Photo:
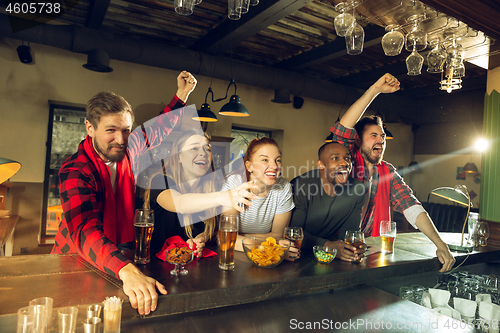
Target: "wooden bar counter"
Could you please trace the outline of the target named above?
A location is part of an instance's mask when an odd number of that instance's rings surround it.
[[[107,296],[117,296],[124,299],[122,318],[122,332],[163,332],[162,325],[169,323],[176,327],[175,331],[184,332],[176,322],[200,320],[199,326],[212,315],[214,320],[238,321],[238,317],[228,317],[227,313],[240,311],[238,316],[246,315],[239,332],[268,332],[266,322],[272,321],[272,317],[258,315],[264,309],[283,304],[277,314],[289,313],[289,320],[300,309],[303,318],[309,314],[313,319],[322,314],[335,321],[344,321],[350,318],[372,318],[373,311],[385,307],[412,314],[410,320],[447,319],[418,305],[408,302],[368,284],[389,279],[402,278],[424,273],[437,275],[441,265],[435,256],[435,246],[421,233],[397,234],[394,254],[386,255],[379,252],[379,239],[366,239],[370,246],[367,256],[362,263],[353,263],[336,260],[327,265],[318,263],[312,255],[305,255],[297,262],[284,262],[275,268],[265,269],[253,266],[243,253],[235,252],[235,271],[226,272],[218,269],[218,258],[205,258],[186,265],[189,275],[173,278],[169,273],[173,266],[154,258],[150,264],[141,267],[144,273],[160,281],[168,289],[168,295],[160,296],[157,310],[143,319],[131,307],[121,288],[121,282],[99,271],[75,255],[46,255],[5,257],[0,259],[0,332],[15,332],[16,311],[34,298],[48,296],[54,298],[54,308],[66,306],[77,306],[81,309],[78,321],[80,330],[86,305],[102,302]],[[457,260],[456,266],[465,261],[462,266],[491,262],[500,259],[500,247],[487,246],[468,255],[461,253],[454,253]],[[282,331],[279,327],[290,327],[287,318],[275,318],[276,331]],[[227,331],[222,327],[213,326],[197,331],[210,332]],[[445,241],[452,238],[459,242],[460,234],[442,234]],[[359,306],[341,306],[355,300]],[[324,306],[324,312],[317,310],[317,306]],[[57,319],[57,311],[53,311],[53,319]],[[335,312],[332,307],[340,307]],[[255,318],[250,323],[247,318]],[[263,320],[262,326],[258,318]]]

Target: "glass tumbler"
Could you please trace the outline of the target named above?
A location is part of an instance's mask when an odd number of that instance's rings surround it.
[[[345,37],[347,53],[350,55],[357,55],[362,53],[364,44],[364,39],[365,35],[364,30],[355,20],[347,31]]]
[[[400,54],[402,50],[405,40],[405,38],[403,34],[395,29],[399,26],[396,25],[388,25],[386,28],[387,33],[383,37],[381,43],[382,47],[386,56],[396,56]]]

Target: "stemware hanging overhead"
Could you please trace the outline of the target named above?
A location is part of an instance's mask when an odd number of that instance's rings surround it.
[[[411,54],[407,57],[406,62],[408,72],[407,75],[411,75],[412,76],[416,75],[420,75],[424,60],[424,58],[414,49]]]
[[[349,28],[346,33],[345,37],[347,53],[350,55],[356,55],[361,54],[363,50],[365,33],[363,28],[358,24],[355,19],[353,23]]]
[[[430,40],[429,45],[434,45],[433,49],[428,53],[427,58],[427,72],[432,73],[438,73],[442,72],[447,56],[446,51],[443,49],[439,39],[435,39],[431,41]]]
[[[335,10],[341,13],[335,17],[334,22],[335,31],[339,37],[344,37],[348,29],[353,23],[354,19],[353,15],[347,12],[350,8],[350,5],[346,2],[341,2],[335,6]]]
[[[416,51],[421,51],[425,49],[427,45],[427,33],[423,31],[420,27],[419,23],[423,20],[423,15],[412,15],[406,20],[413,23],[413,28],[406,36],[405,46],[406,50],[411,51],[415,50]]]
[[[385,55],[390,56],[396,56],[400,54],[402,50],[405,40],[404,35],[400,32],[396,30],[400,26],[396,25],[388,25],[385,29],[387,32],[383,37],[381,42]]]

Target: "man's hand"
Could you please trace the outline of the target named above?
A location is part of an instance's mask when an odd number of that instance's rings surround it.
[[[388,73],[387,73],[381,77],[378,81],[373,84],[373,86],[379,94],[380,93],[392,93],[400,89],[400,82],[392,75]]]
[[[178,89],[176,94],[179,99],[186,103],[190,93],[195,89],[197,82],[197,81],[194,76],[190,73],[186,71],[182,71],[178,76],[177,79],[177,83]]]
[[[340,240],[335,241],[326,241],[323,246],[329,246],[337,249],[337,253],[336,258],[344,261],[348,261],[361,260],[364,256],[365,251],[366,253],[366,244],[364,244],[359,248],[347,244]]]
[[[456,260],[451,253],[447,245],[445,244],[441,247],[436,250],[436,254],[438,259],[443,265],[443,266],[439,272],[446,272],[450,270],[454,265],[456,261]]]
[[[155,288],[157,288],[160,293],[167,294],[167,291],[163,285],[154,279],[145,275],[136,267],[133,264],[129,263],[120,270],[118,274],[120,279],[123,281],[123,288],[124,292],[129,298],[131,306],[135,309],[138,309],[138,313],[141,315],[148,315],[150,312],[155,310],[157,306],[158,295]]]

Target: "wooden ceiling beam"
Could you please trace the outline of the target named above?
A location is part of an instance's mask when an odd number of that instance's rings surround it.
[[[235,45],[257,33],[303,7],[310,0],[267,0],[261,2],[256,6],[250,7],[248,13],[242,15],[240,20],[235,21],[227,19],[225,20],[201,39],[194,43],[190,49],[211,54],[219,54],[229,51]]]
[[[298,71],[319,63],[322,63],[346,55],[346,49],[345,38],[336,38],[334,41],[324,44],[309,51],[302,53],[278,63],[274,67],[282,69],[293,70]],[[365,27],[365,42],[364,47],[366,48],[380,43],[385,32],[384,28],[374,25]]]
[[[87,14],[86,19],[85,26],[89,28],[96,29],[100,29],[104,20],[107,11],[111,0],[91,0],[89,6],[89,10]]]

